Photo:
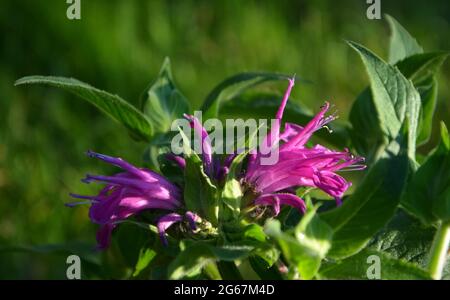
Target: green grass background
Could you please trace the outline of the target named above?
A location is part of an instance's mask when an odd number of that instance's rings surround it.
[[[342,118],[346,120],[352,101],[368,82],[360,59],[343,41],[349,39],[362,43],[383,57],[387,57],[389,33],[385,20],[367,20],[365,0],[327,1],[195,1],[81,0],[81,21],[69,21],[66,17],[66,0],[3,0],[0,4],[0,278],[65,278],[65,254],[42,245],[83,244],[93,247],[96,226],[91,224],[87,216],[87,207],[67,208],[62,204],[69,201],[68,192],[94,193],[98,187],[85,185],[80,182],[85,173],[108,173],[116,170],[83,155],[87,149],[122,157],[139,164],[145,146],[130,139],[125,130],[99,113],[86,103],[63,91],[44,87],[13,87],[14,81],[22,76],[39,74],[74,77],[121,96],[135,104],[144,88],[154,79],[165,56],[170,56],[176,83],[196,109],[210,90],[223,79],[238,72],[260,70],[297,74],[313,83],[296,85],[293,95],[299,102],[315,110],[327,99],[335,104]],[[429,1],[403,1],[382,1],[382,12],[391,14],[412,33],[426,50],[450,50],[450,4],[449,0]],[[439,98],[436,121],[450,119],[450,69],[447,61],[439,76]],[[3,250],[12,246],[40,247],[37,252]],[[436,129],[432,139],[421,151],[429,150],[436,140]],[[283,86],[273,86],[280,91]]]

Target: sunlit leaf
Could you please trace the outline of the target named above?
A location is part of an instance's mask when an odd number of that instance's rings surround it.
[[[371,145],[376,149],[374,156],[382,154],[382,149],[398,136],[402,127],[406,121],[408,141],[408,154],[411,160],[415,162],[415,150],[418,121],[420,110],[420,97],[413,85],[397,68],[389,65],[369,50],[362,46],[353,42],[349,42],[350,46],[356,50],[361,57],[365,65],[370,81],[372,98],[369,98],[367,93],[364,97],[359,97],[352,108],[350,118],[357,135],[361,136],[368,135],[373,139],[379,129],[383,136],[377,138],[377,142],[381,142],[381,145]],[[373,120],[373,114],[377,115],[377,123],[373,124],[367,123],[367,120]],[[374,125],[378,129],[373,129],[367,132],[364,130]],[[369,102],[373,99],[373,103]]]
[[[151,139],[153,132],[151,124],[148,118],[132,105],[116,95],[111,94],[93,87],[88,84],[72,78],[68,78],[48,76],[28,76],[20,79],[15,82],[15,85],[34,84],[43,84],[64,89],[78,96],[99,108],[103,112],[127,128],[133,136],[146,141]]]

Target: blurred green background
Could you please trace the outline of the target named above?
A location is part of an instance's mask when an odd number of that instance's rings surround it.
[[[66,256],[64,250],[52,245],[95,246],[95,227],[87,218],[87,207],[67,208],[62,204],[71,200],[68,192],[93,193],[99,187],[83,185],[80,180],[86,173],[111,173],[114,169],[84,156],[87,149],[125,158],[134,163],[139,163],[145,146],[130,139],[125,129],[106,118],[90,105],[63,91],[44,87],[13,87],[14,81],[22,76],[39,74],[74,77],[120,96],[135,104],[144,88],[155,78],[165,56],[170,56],[176,83],[196,109],[210,90],[223,79],[238,72],[262,70],[296,74],[309,80],[313,84],[298,84],[293,93],[294,98],[315,111],[326,99],[336,104],[342,119],[346,119],[352,102],[368,82],[360,59],[343,41],[349,39],[362,43],[383,57],[387,56],[389,32],[385,20],[367,20],[365,0],[327,1],[195,1],[81,0],[81,20],[70,21],[66,17],[66,0],[2,0],[0,5],[0,278],[65,278]],[[382,1],[382,12],[391,14],[416,37],[425,50],[450,50],[450,2],[446,0],[432,1]],[[446,61],[439,76],[439,99],[436,119],[450,120],[450,70]],[[12,246],[23,247],[12,253],[1,250]],[[427,151],[435,142],[435,135],[423,149]],[[61,255],[48,255],[55,251]]]

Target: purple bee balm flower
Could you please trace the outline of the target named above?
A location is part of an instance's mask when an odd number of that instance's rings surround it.
[[[204,167],[206,175],[211,175],[213,172],[212,151],[210,138],[206,130],[197,118],[191,115],[184,114],[184,117],[190,122],[190,126],[194,129],[195,136],[200,138],[201,146],[201,153]]]
[[[194,116],[185,114],[184,117],[190,122],[190,126],[194,129],[194,133],[197,138],[200,138],[201,146],[201,156],[205,172],[209,177],[218,181],[222,181],[229,172],[229,169],[232,162],[237,155],[238,154],[231,154],[227,156],[222,161],[218,156],[214,157],[212,151],[211,141],[208,133],[199,120]],[[182,169],[185,169],[186,163],[183,157],[169,153],[165,156],[167,160],[172,162]]]
[[[366,167],[360,163],[365,159],[361,157],[354,157],[346,150],[341,152],[328,149],[320,145],[316,145],[310,148],[305,145],[314,132],[324,127],[337,117],[333,115],[327,116],[325,115],[329,108],[329,103],[325,103],[320,112],[304,127],[286,122],[284,131],[280,134],[281,121],[284,109],[295,80],[290,78],[288,87],[276,116],[275,123],[263,142],[263,146],[278,152],[278,161],[271,165],[265,165],[261,163],[262,152],[254,152],[249,155],[247,170],[243,180],[248,189],[255,199],[253,203],[257,205],[273,206],[275,215],[279,213],[281,205],[290,205],[303,212],[305,208],[304,200],[294,194],[285,192],[300,187],[314,187],[322,190],[334,198],[339,206],[344,194],[351,184],[335,172],[346,170],[361,170]]]
[[[103,249],[109,246],[112,231],[120,221],[128,218],[145,210],[152,209],[158,209],[172,212],[182,207],[182,193],[180,189],[169,181],[164,177],[150,170],[146,169],[138,168],[119,158],[112,157],[88,151],[88,155],[99,159],[123,169],[125,171],[112,176],[87,175],[83,182],[88,183],[95,181],[106,184],[104,188],[95,196],[86,196],[71,194],[72,197],[87,200],[83,202],[69,203],[68,206],[72,206],[83,203],[92,203],[88,214],[93,222],[101,225],[97,234],[98,248]]]

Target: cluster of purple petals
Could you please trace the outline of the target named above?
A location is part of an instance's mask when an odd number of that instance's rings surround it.
[[[274,151],[278,151],[278,162],[268,165],[262,163],[263,154],[258,149],[250,152],[245,172],[241,179],[243,186],[249,188],[254,197],[250,205],[272,207],[275,215],[279,214],[281,206],[288,205],[304,212],[306,208],[304,200],[295,194],[295,190],[300,187],[310,187],[317,188],[334,197],[339,206],[344,194],[352,184],[337,173],[344,170],[361,170],[365,168],[363,157],[356,157],[347,151],[335,151],[318,144],[312,147],[305,146],[314,132],[324,127],[336,118],[334,115],[326,115],[330,106],[327,102],[312,120],[304,126],[286,122],[283,131],[280,130],[283,113],[291,91],[294,85],[294,80],[290,79],[289,84],[275,117],[275,123],[259,147],[268,147]],[[196,230],[196,224],[199,220],[199,215],[185,210],[181,189],[163,176],[148,169],[138,168],[122,159],[108,156],[89,151],[88,155],[120,168],[124,171],[111,176],[88,175],[82,180],[86,183],[97,182],[105,185],[96,196],[71,195],[84,201],[67,204],[71,206],[87,202],[91,204],[89,215],[92,221],[100,225],[97,235],[98,247],[104,250],[110,243],[112,232],[118,223],[145,210],[153,209],[164,212],[157,222],[157,227],[163,244],[167,245],[166,230],[175,223],[186,222],[192,230]],[[217,183],[224,179],[235,156],[231,154],[222,160],[212,155],[211,144],[208,133],[196,117],[189,115],[185,115],[196,136],[200,138],[202,146],[201,156],[205,173]],[[183,169],[186,165],[185,158],[168,153],[167,158]]]

